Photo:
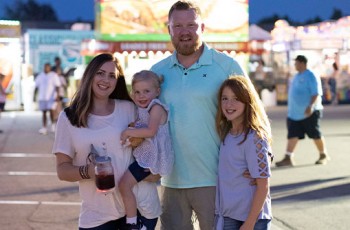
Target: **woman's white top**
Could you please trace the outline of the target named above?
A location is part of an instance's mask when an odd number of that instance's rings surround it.
[[[111,159],[114,170],[116,188],[113,192],[105,194],[98,192],[94,180],[83,180],[79,181],[79,190],[82,201],[80,216],[79,221],[79,226],[83,228],[89,228],[97,226],[112,220],[118,219],[126,215],[121,195],[117,187],[119,180],[134,160],[131,153],[131,148],[125,148],[120,143],[120,133],[127,128],[129,123],[135,121],[135,107],[133,103],[121,100],[116,100],[114,112],[105,116],[89,115],[88,122],[88,128],[79,128],[72,126],[64,111],[61,112],[58,120],[55,140],[52,152],[65,154],[69,156],[73,159],[73,165],[79,166],[86,165],[89,152],[92,143],[100,155],[106,152]],[[161,213],[161,209],[156,184],[142,181],[133,187],[133,191],[137,200],[137,205],[138,209],[143,216],[147,218],[157,218]]]

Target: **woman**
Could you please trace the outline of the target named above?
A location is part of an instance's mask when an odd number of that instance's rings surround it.
[[[114,170],[115,184],[117,185],[120,178],[134,160],[131,154],[131,148],[124,148],[119,142],[121,132],[126,129],[129,123],[135,120],[135,107],[128,94],[122,69],[117,59],[110,54],[99,54],[89,63],[84,73],[79,87],[71,102],[70,106],[60,113],[58,121],[55,140],[52,152],[56,155],[57,173],[60,180],[75,182],[79,182],[79,188],[82,204],[79,220],[79,229],[110,230],[125,229],[125,212],[121,196],[117,187],[114,192],[104,193],[98,192],[94,181],[95,177],[93,161],[89,155],[92,145],[99,155],[106,154],[111,158]],[[161,211],[155,183],[143,182],[136,185],[133,190],[137,199],[137,206],[143,223],[149,229],[154,229]]]

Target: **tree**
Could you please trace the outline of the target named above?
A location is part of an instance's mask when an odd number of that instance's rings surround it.
[[[23,0],[16,0],[13,7],[9,7],[7,4],[5,7],[5,18],[10,20],[29,21],[58,21],[58,19],[55,10],[48,4],[39,4],[34,0],[27,0],[27,2],[21,1]]]
[[[274,24],[277,20],[282,19],[286,20],[292,26],[296,26],[307,25],[322,22],[323,20],[318,16],[315,17],[307,20],[303,22],[299,22],[291,20],[288,16],[280,16],[276,14],[272,15],[273,16],[263,18],[257,23],[260,27],[267,28],[267,25],[274,25]],[[337,20],[342,17],[343,17],[343,15],[342,11],[334,7],[333,12],[330,18],[332,20]]]
[[[336,8],[335,9],[334,7],[333,12],[330,18],[330,19],[334,20],[338,20],[339,18],[343,17],[343,14],[341,10]]]
[[[324,21],[318,16],[314,17],[316,18],[310,19],[304,22],[305,25],[315,24]]]

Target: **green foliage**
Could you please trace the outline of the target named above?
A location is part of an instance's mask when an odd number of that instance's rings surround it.
[[[337,20],[342,17],[343,17],[343,14],[341,10],[336,8],[335,9],[334,7],[333,12],[330,18],[332,20]]]
[[[291,20],[288,16],[282,16],[275,14],[271,16],[263,18],[262,19],[258,21],[257,25],[263,27],[267,25],[274,25],[274,24],[277,20],[282,19],[286,20],[291,26],[296,26],[307,25],[321,22],[325,20],[337,20],[343,16],[342,10],[334,8],[333,11],[333,12],[329,19],[323,19],[318,16],[315,17],[307,20],[303,22],[295,21]]]
[[[11,7],[7,5],[5,7],[5,19],[11,20],[28,21],[39,21],[43,20],[48,21],[58,21],[58,19],[55,11],[50,4],[39,4],[34,0],[26,0],[28,1],[20,0],[16,0],[16,1],[12,7]]]

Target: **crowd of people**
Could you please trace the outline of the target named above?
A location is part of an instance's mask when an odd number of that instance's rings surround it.
[[[235,59],[212,48],[202,40],[205,27],[199,6],[189,1],[177,1],[170,7],[168,15],[168,30],[175,52],[152,66],[133,75],[130,94],[127,88],[124,71],[119,60],[113,54],[103,53],[95,56],[86,67],[76,92],[67,106],[62,105],[62,100],[66,95],[67,82],[63,75],[60,59],[56,57],[54,67],[47,62],[35,80],[36,93],[34,97],[42,113],[42,127],[38,132],[48,134],[48,112],[52,131],[56,133],[52,151],[56,158],[57,175],[60,180],[78,183],[82,202],[78,225],[79,229],[102,230],[155,229],[159,220],[162,230],[194,229],[194,215],[201,230],[271,229],[272,213],[269,185],[273,155],[271,126],[263,104],[256,88]],[[289,96],[287,121],[288,137],[285,159],[276,163],[276,167],[293,166],[293,151],[299,139],[303,139],[306,134],[314,140],[320,155],[315,164],[326,164],[329,158],[319,124],[322,112],[320,80],[306,68],[307,57],[299,55],[295,60],[295,67],[298,72],[293,79]],[[113,177],[95,174],[98,161],[101,157],[110,159],[113,170]],[[114,185],[112,190],[107,192],[97,189],[97,179]],[[157,185],[160,180],[162,196],[158,196]],[[0,98],[5,93],[0,87]],[[0,111],[4,103],[0,99]]]

